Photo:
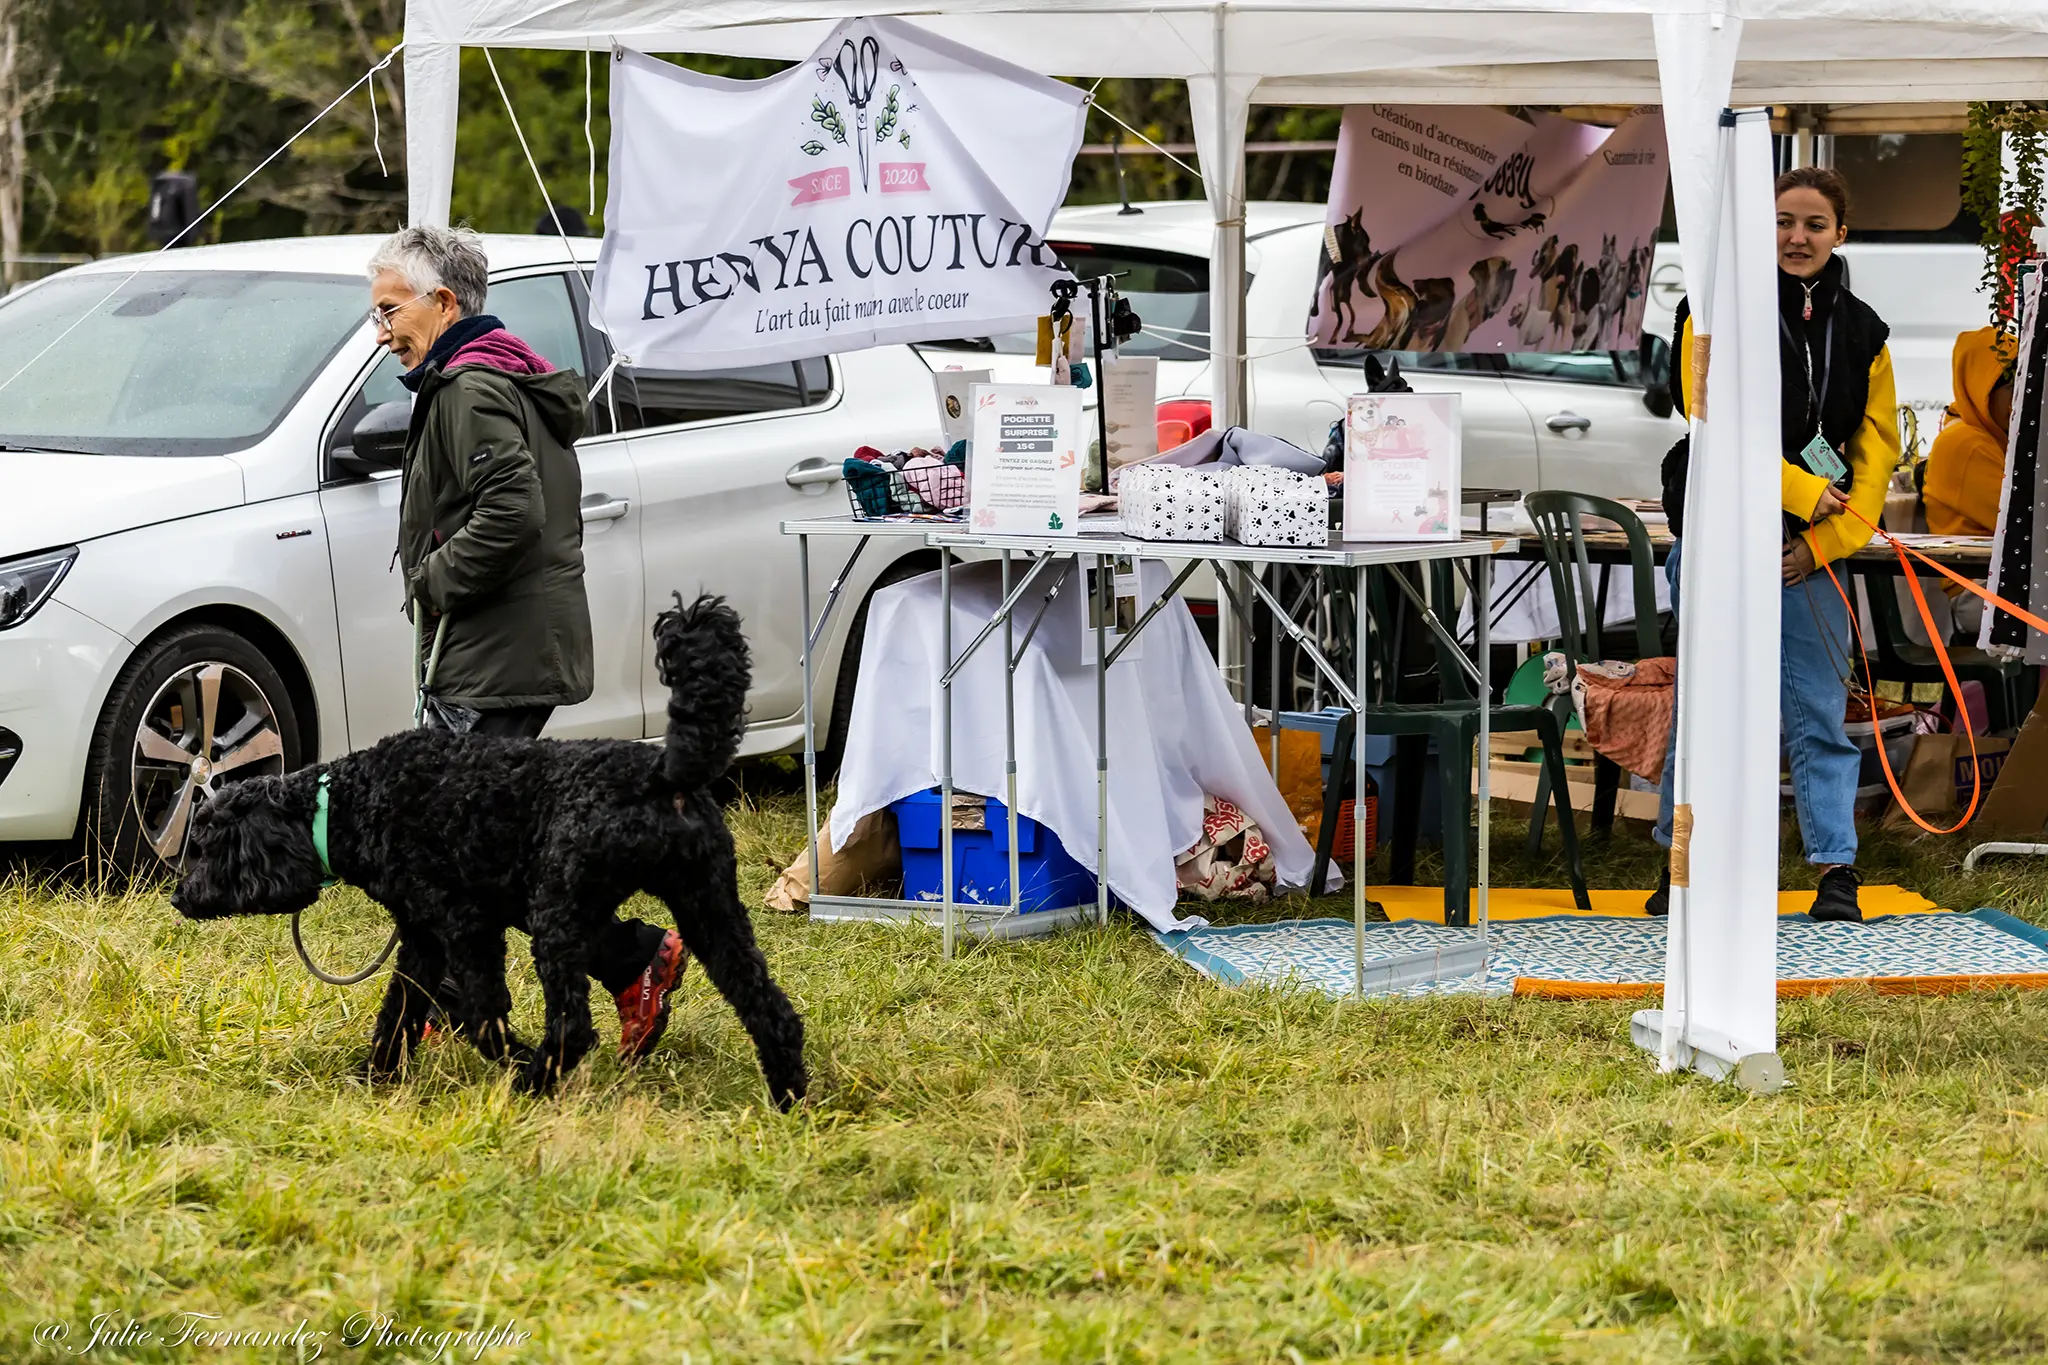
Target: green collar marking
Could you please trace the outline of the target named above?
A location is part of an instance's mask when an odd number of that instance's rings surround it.
[[[315,811],[312,826],[312,840],[325,876],[324,886],[333,886],[337,881],[329,861],[328,848],[329,826],[329,771],[323,770],[319,777]]]

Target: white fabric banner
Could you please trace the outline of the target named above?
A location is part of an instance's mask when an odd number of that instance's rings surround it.
[[[1486,107],[1371,105],[1347,107],[1341,126],[1310,328],[1311,339],[1321,345],[1421,351],[1561,351],[1632,348],[1637,342],[1668,175],[1661,111],[1641,109],[1612,130],[1543,113],[1527,120]]]
[[[1049,307],[1052,281],[1069,277],[1041,236],[1065,194],[1086,117],[1082,90],[989,58],[899,21],[879,18],[844,22],[809,60],[763,81],[741,82],[704,75],[631,51],[614,54],[609,194],[592,307],[592,319],[637,366],[691,371],[795,359],[889,343],[1028,330]]]

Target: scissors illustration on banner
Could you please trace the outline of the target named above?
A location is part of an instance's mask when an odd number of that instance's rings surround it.
[[[868,36],[856,41],[850,38],[844,41],[840,53],[833,59],[832,68],[839,79],[855,112],[856,146],[864,192],[870,190],[870,167],[871,153],[868,132],[868,107],[879,79],[879,45],[876,37]]]

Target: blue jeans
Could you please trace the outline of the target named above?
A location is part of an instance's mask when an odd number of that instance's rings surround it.
[[[1861,752],[1846,734],[1847,670],[1855,658],[1846,606],[1830,584],[1819,573],[1781,592],[1781,733],[1790,761],[1796,810],[1807,860],[1815,864],[1854,864],[1858,846],[1853,803],[1861,769]],[[1674,703],[1674,723],[1660,786],[1659,818],[1652,835],[1660,845],[1670,848],[1677,730]],[[1675,545],[1667,564],[1674,612],[1678,609],[1679,546]]]

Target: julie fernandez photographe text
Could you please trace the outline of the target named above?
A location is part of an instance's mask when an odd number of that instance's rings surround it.
[[[428,1361],[477,1360],[496,1348],[521,1346],[532,1338],[512,1320],[465,1329],[400,1324],[386,1314],[354,1312],[337,1328],[314,1328],[308,1319],[278,1327],[252,1328],[228,1326],[218,1314],[179,1311],[158,1320],[140,1321],[122,1313],[97,1313],[81,1328],[60,1320],[44,1320],[34,1331],[34,1342],[56,1355],[113,1356],[145,1348],[185,1348],[200,1352],[225,1348],[271,1347],[292,1350],[297,1361],[319,1360],[329,1348],[350,1349],[429,1348]]]

